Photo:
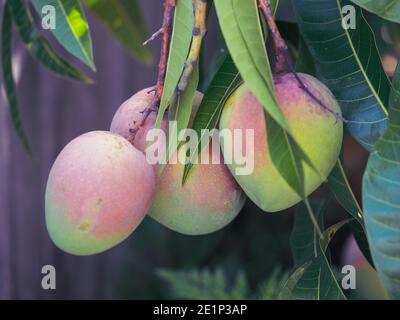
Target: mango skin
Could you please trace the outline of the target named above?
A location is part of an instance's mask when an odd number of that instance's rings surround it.
[[[149,130],[153,128],[157,116],[155,112],[151,112],[144,123],[135,134],[133,140],[131,130],[134,126],[134,122],[141,119],[142,113],[145,109],[151,103],[155,93],[153,92],[154,87],[150,87],[141,90],[125,101],[117,110],[112,120],[110,127],[110,131],[119,134],[132,143],[137,149],[144,151],[146,146],[146,135]],[[194,97],[193,104],[193,110],[192,114],[194,115],[200,105],[203,95],[202,93],[197,91]],[[166,115],[165,115],[160,127],[165,133],[168,129],[168,123]],[[192,116],[188,127],[190,127],[193,120]]]
[[[210,160],[211,164],[202,164],[194,165],[183,187],[181,183],[183,177],[184,165],[180,163],[172,164],[168,164],[165,168],[161,176],[157,178],[157,185],[153,203],[148,213],[149,216],[170,229],[185,235],[202,235],[211,233],[219,230],[228,225],[239,213],[243,207],[246,198],[243,192],[230,173],[226,165],[222,162],[219,164],[213,164]],[[202,151],[202,156],[210,155],[210,159],[216,156],[211,147]],[[177,151],[180,157],[184,156],[185,150],[184,146]],[[222,152],[219,157],[223,160]]]
[[[200,164],[193,167],[184,186],[181,185],[184,166],[179,163],[166,165],[162,175],[156,177],[156,191],[148,215],[161,224],[172,230],[185,235],[201,235],[214,232],[228,225],[238,214],[242,208],[246,198],[243,192],[230,173],[224,162],[220,164]],[[148,93],[152,88],[147,88],[138,92],[120,106],[112,121],[110,131],[120,134],[128,139],[140,150],[144,152],[146,145],[146,133],[154,127],[156,117],[155,113],[150,114],[144,124],[138,131],[133,141],[129,132],[133,120],[137,120],[140,113],[151,101],[154,93]],[[202,94],[197,91],[193,103],[192,121],[202,99]],[[161,122],[161,129],[167,132],[168,124],[167,117]],[[156,163],[153,167],[157,173],[159,167]],[[212,151],[206,148],[203,153]],[[183,153],[183,147],[178,152]],[[176,158],[176,152],[171,158]],[[222,160],[222,153],[219,154]]]
[[[266,212],[274,212],[284,210],[298,203],[302,199],[291,188],[282,177],[273,164],[269,154],[264,110],[262,106],[248,88],[243,83],[226,101],[220,120],[220,129],[241,129],[245,138],[245,129],[254,129],[255,148],[254,157],[254,172],[249,175],[235,175],[236,179],[245,192],[254,203]],[[334,166],[340,152],[343,136],[343,126],[342,121],[338,120],[302,90],[293,74],[288,74],[274,78],[277,101],[289,125],[296,140],[322,175],[327,177]],[[340,107],[328,88],[312,76],[300,73],[299,76],[307,87],[310,92],[332,110],[340,113]],[[306,164],[304,169],[305,189],[307,195],[311,194],[323,182],[320,176]],[[237,166],[237,164],[227,164],[233,174]],[[224,146],[223,139],[220,145]]]
[[[155,189],[155,175],[152,167],[146,161],[145,156],[121,136],[105,131],[93,131],[79,136],[66,145],[57,158],[52,167],[48,178],[45,197],[46,223],[49,235],[57,247],[69,253],[77,255],[89,255],[104,251],[118,244],[130,235],[141,222],[150,206]]]

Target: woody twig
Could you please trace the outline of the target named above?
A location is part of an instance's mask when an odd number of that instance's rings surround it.
[[[340,120],[344,122],[347,122],[339,113],[329,108],[317,97],[310,91],[302,80],[296,72],[290,54],[289,49],[278,28],[271,9],[271,5],[270,0],[258,0],[259,7],[264,15],[269,28],[270,33],[272,37],[273,45],[276,56],[276,59],[274,67],[274,72],[277,74],[288,72],[292,73],[303,90],[309,96],[321,106],[321,108],[330,113],[336,118],[336,121]]]
[[[198,63],[200,54],[201,46],[203,39],[206,34],[207,30],[206,26],[207,14],[207,0],[193,0],[194,11],[195,21],[193,32],[193,36],[191,45],[187,60],[186,61],[184,70],[177,88],[177,94],[180,95],[186,88],[189,80],[192,74],[194,69]]]
[[[157,82],[156,86],[154,89],[154,96],[149,106],[143,110],[142,114],[141,119],[135,122],[133,127],[130,130],[132,134],[134,140],[134,136],[138,130],[145,122],[147,118],[151,112],[157,112],[158,110],[163,92],[167,66],[171,36],[174,10],[176,5],[176,0],[164,0],[164,7],[162,27],[156,32],[146,41],[143,44],[145,45],[154,40],[160,35],[162,34],[162,41]]]

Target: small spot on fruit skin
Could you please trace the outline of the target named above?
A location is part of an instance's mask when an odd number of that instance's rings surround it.
[[[95,217],[99,211],[101,207],[103,200],[102,198],[98,197],[95,202],[94,204],[89,211],[89,212],[82,222],[78,225],[78,229],[83,232],[89,231],[90,228],[93,227],[92,223]]]
[[[83,222],[78,226],[78,228],[79,230],[83,232],[87,231],[89,229],[90,225],[87,221]]]

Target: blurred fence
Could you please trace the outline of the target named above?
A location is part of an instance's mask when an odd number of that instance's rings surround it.
[[[39,298],[106,298],[107,287],[115,275],[115,269],[127,248],[124,243],[111,251],[94,257],[76,257],[63,253],[52,244],[47,234],[44,218],[44,193],[47,176],[54,159],[65,144],[78,135],[91,130],[107,129],[113,114],[118,105],[137,90],[151,85],[156,77],[156,65],[146,66],[131,57],[110,35],[103,26],[89,16],[93,40],[95,60],[98,70],[96,74],[92,75],[96,82],[94,85],[85,85],[60,78],[51,74],[28,55],[18,40],[15,44],[16,52],[14,59],[18,81],[18,98],[24,126],[28,132],[35,156],[33,160],[23,150],[11,125],[9,110],[2,91],[0,99],[0,289],[0,299],[15,298],[24,299]],[[149,32],[159,28],[162,7],[159,1],[141,1]],[[47,291],[41,288],[41,267],[47,264],[55,265],[57,273],[57,290]],[[156,41],[155,58],[158,56],[158,45]]]

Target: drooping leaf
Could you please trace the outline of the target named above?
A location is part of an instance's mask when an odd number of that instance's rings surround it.
[[[367,260],[373,265],[368,243],[365,232],[364,218],[364,214],[352,190],[348,180],[341,160],[339,159],[327,180],[331,191],[339,203],[339,204],[355,219],[349,223],[357,243]]]
[[[274,87],[272,74],[267,54],[256,0],[243,1],[239,0],[214,0],[220,27],[230,54],[244,81],[260,102],[271,117],[285,130],[289,130],[287,123],[277,103],[274,92]]]
[[[43,18],[50,13],[45,10],[47,5],[55,9],[55,28],[50,28],[50,30],[55,37],[65,49],[83,62],[93,70],[95,70],[95,66],[93,58],[92,42],[88,23],[83,9],[79,0],[32,0],[32,3],[38,14]]]
[[[310,219],[306,206],[302,205],[297,209],[295,224],[291,238],[292,250],[295,266],[295,270],[292,275],[288,280],[279,297],[280,299],[321,300],[345,300],[346,298],[338,284],[326,253],[327,248],[331,239],[342,226],[349,222],[349,220],[342,221],[326,229],[323,233],[322,239],[317,234],[314,225]],[[323,217],[328,203],[324,203],[315,208],[316,216],[321,227],[323,226]]]
[[[144,20],[141,11],[140,6],[137,0],[112,0],[111,4],[109,0],[84,0],[86,5],[99,19],[109,30],[124,47],[128,49],[131,54],[148,64],[152,63],[153,58],[151,49],[147,46],[143,46],[143,43],[147,38],[148,33],[146,29]]]
[[[307,270],[310,265],[311,265],[312,261],[311,260],[306,262],[301,266],[294,271],[287,280],[277,297],[278,300],[291,300],[292,298],[292,293],[298,282]]]
[[[319,237],[309,217],[306,215],[307,209],[304,204],[300,204],[296,210],[295,221],[293,229],[290,237],[290,241],[292,252],[294,265],[294,269],[296,269],[308,261],[316,257],[318,253],[317,246],[319,241]],[[312,203],[312,206],[315,211],[315,215],[320,228],[324,230],[324,214],[328,204],[326,203]]]
[[[173,123],[170,121],[175,121],[176,125],[170,126],[168,139],[168,147],[166,150],[166,162],[160,166],[160,172],[162,172],[168,162],[173,155],[179,146],[178,138],[180,133],[187,128],[191,117],[194,97],[195,97],[196,90],[199,80],[199,70],[197,66],[193,72],[189,80],[186,88],[184,92],[180,95],[175,97],[174,101],[169,109],[168,116],[170,123]]]
[[[310,206],[305,189],[304,170],[304,166],[307,165],[311,168],[324,179],[309,158],[302,150],[300,146],[296,142],[272,117],[265,113],[267,128],[267,134],[269,153],[272,161],[275,167],[291,188],[295,191],[305,204],[311,220],[320,234],[320,230],[313,212],[312,206]]]
[[[363,222],[363,212],[351,188],[348,180],[342,163],[340,159],[335,163],[336,164],[328,178],[328,183],[332,192],[342,207],[358,221],[362,224]]]
[[[380,1],[372,0],[351,0],[352,2],[373,13],[387,20],[395,22],[400,23],[400,1],[396,0],[378,0]]]
[[[316,63],[318,78],[330,88],[341,106],[344,118],[348,120],[347,127],[350,133],[366,148],[370,150],[372,146],[384,131],[387,124],[387,106],[390,88],[390,83],[383,69],[375,41],[374,35],[360,8],[356,7],[356,29],[343,28],[342,23],[343,16],[342,7],[351,3],[349,0],[317,0],[313,1],[301,0],[294,0],[293,4],[298,17],[301,32]]]
[[[384,134],[375,145],[370,155],[365,173],[363,179],[363,206],[365,214],[365,222],[372,255],[376,268],[391,298],[396,299],[400,299],[400,147],[400,67],[398,66],[393,80],[390,100],[389,119],[389,124],[387,129]]]
[[[170,51],[168,59],[168,64],[164,87],[159,109],[155,125],[155,128],[159,128],[165,112],[170,103],[185,66],[186,59],[188,54],[191,42],[194,25],[194,17],[192,1],[190,0],[178,0],[176,6],[170,46]]]
[[[301,150],[291,136],[286,133],[272,117],[269,117],[266,113],[267,132],[269,152],[274,165],[281,175],[293,190],[297,192],[302,199],[306,199],[304,180],[303,160],[306,156],[303,157]]]
[[[12,21],[10,13],[8,9],[8,5],[7,2],[3,9],[2,32],[1,38],[2,40],[1,50],[1,54],[3,77],[5,91],[10,108],[12,123],[15,129],[19,139],[26,150],[29,154],[33,154],[29,143],[28,138],[22,125],[20,115],[18,108],[15,86],[13,77],[12,62]]]
[[[218,123],[224,104],[229,96],[237,87],[242,81],[240,76],[229,54],[213,78],[204,96],[197,112],[195,116],[192,128],[197,133],[198,143],[196,147],[191,154],[187,165],[185,165],[183,177],[183,183],[184,183],[193,165],[195,159],[207,145],[209,140],[204,143],[204,136],[208,132],[204,130],[211,130],[217,127]]]
[[[29,51],[31,55],[51,71],[59,75],[72,79],[82,81],[88,83],[93,82],[89,78],[62,58],[50,47],[48,43],[35,27],[33,23],[33,19],[28,9],[25,5],[25,1],[21,0],[13,0],[7,2],[10,12],[17,27],[20,36],[26,47]]]

